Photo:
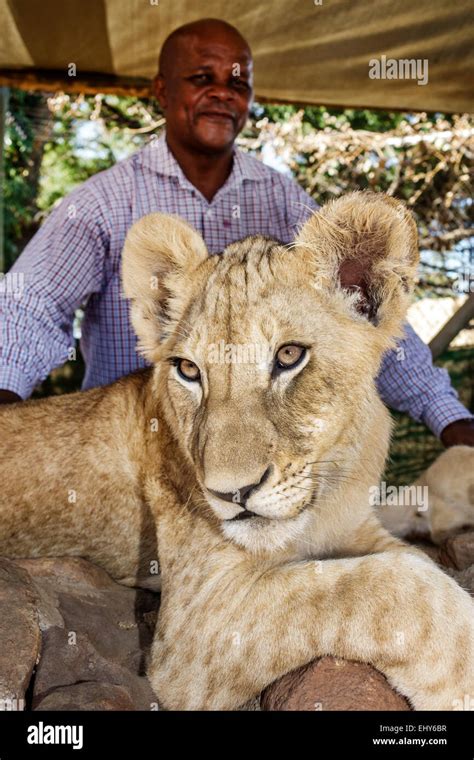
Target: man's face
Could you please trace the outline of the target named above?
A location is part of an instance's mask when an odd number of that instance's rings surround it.
[[[222,152],[230,148],[245,124],[253,94],[252,83],[252,61],[249,51],[238,38],[221,31],[213,31],[212,34],[192,34],[177,40],[174,47],[172,60],[168,61],[163,73],[155,81],[155,94],[166,115],[168,137],[184,146],[208,153]]]

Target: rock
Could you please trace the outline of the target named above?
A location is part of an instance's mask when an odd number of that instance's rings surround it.
[[[132,711],[137,709],[127,690],[123,687],[109,683],[91,682],[84,682],[56,689],[44,698],[36,709],[40,711],[47,710],[64,711],[68,710],[79,711],[84,710],[103,711],[107,710],[122,711]]]
[[[474,531],[469,531],[452,536],[445,541],[440,550],[440,561],[444,566],[452,568],[456,570],[464,570],[474,563]]]
[[[27,570],[32,576],[45,582],[49,581],[56,585],[60,584],[62,590],[69,590],[73,592],[80,586],[89,589],[93,588],[101,590],[114,588],[118,585],[103,569],[79,557],[70,557],[56,558],[42,557],[30,559],[14,559],[15,564],[20,566]]]
[[[331,657],[324,657],[284,676],[272,684],[262,693],[261,706],[263,710],[282,711],[353,711],[380,710],[397,711],[410,709],[406,700],[391,688],[386,679],[381,673],[367,664],[343,660]]]
[[[107,658],[100,654],[87,635],[74,632],[73,636],[63,628],[50,628],[43,636],[43,655],[36,676],[33,688],[33,709],[45,709],[44,702],[51,704],[49,697],[57,692],[68,695],[67,700],[78,692],[65,689],[82,683],[91,682],[103,685],[104,690],[108,686],[120,686],[122,697],[126,695],[130,707],[111,707],[107,709],[125,709],[150,710],[157,699],[146,678],[137,674],[137,668],[127,666],[134,663],[125,641],[122,643],[123,653],[119,652],[117,658],[110,654]],[[108,630],[104,626],[104,635],[107,636]],[[89,706],[82,709],[93,709]],[[120,664],[121,659],[126,664]]]
[[[58,607],[59,603],[58,592],[67,592],[73,595],[77,593],[83,597],[88,595],[98,589],[102,590],[116,588],[122,588],[115,583],[106,572],[94,565],[80,558],[67,557],[57,559],[53,558],[15,559],[15,564],[28,571],[34,582],[36,588],[39,620],[41,630],[46,630],[51,626],[63,626],[64,622]]]
[[[147,710],[154,709],[157,699],[145,675],[145,658],[151,644],[159,601],[159,596],[150,592],[121,586],[111,579],[105,571],[79,558],[51,559],[16,560],[23,573],[27,569],[36,587],[39,619],[43,634],[41,656],[31,690],[33,709],[69,709],[65,707],[45,707],[45,705],[69,705],[76,700],[78,706],[70,709],[126,709]],[[107,705],[107,686],[111,686],[110,707],[96,707],[93,701],[96,695],[101,704]],[[101,685],[95,690],[89,685],[87,689],[72,688],[83,684]]]
[[[28,573],[7,559],[0,559],[0,710],[24,710],[25,694],[40,651],[41,636],[36,609],[36,597],[34,586]]]

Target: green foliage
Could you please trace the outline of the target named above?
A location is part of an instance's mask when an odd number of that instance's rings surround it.
[[[114,162],[113,153],[109,150],[105,155],[101,154],[94,157],[85,158],[77,154],[75,147],[75,125],[72,119],[54,123],[54,140],[47,143],[44,149],[41,180],[38,198],[38,207],[47,212],[54,204],[91,176],[102,170],[110,167]]]
[[[5,248],[7,269],[12,265],[47,213],[58,201],[91,176],[129,155],[143,145],[162,122],[162,115],[153,101],[111,95],[71,96],[60,93],[52,97],[42,93],[31,93],[11,88],[6,122],[4,203],[5,207]]]
[[[33,116],[36,106],[44,99],[44,95],[16,90],[10,90],[9,109],[6,120],[4,155],[5,176],[4,189],[4,210],[5,254],[7,270],[20,253],[18,244],[23,238],[26,231],[32,223],[37,209],[36,202],[37,185],[30,177],[34,164],[33,159],[36,124]]]
[[[149,137],[161,115],[152,102],[130,97],[120,97],[113,95],[80,96],[75,98],[64,94],[59,94],[50,99],[50,107],[54,116],[54,127],[51,139],[45,146],[38,206],[43,211],[47,211],[60,199],[91,176],[110,167],[142,146]]]
[[[269,121],[275,123],[287,120],[299,112],[303,113],[303,124],[318,130],[325,129],[330,125],[334,127],[342,128],[346,125],[354,129],[382,132],[396,128],[405,116],[398,112],[373,111],[366,109],[355,109],[327,108],[323,106],[308,106],[300,107],[292,105],[286,105],[256,104],[253,113],[257,119],[267,117]]]

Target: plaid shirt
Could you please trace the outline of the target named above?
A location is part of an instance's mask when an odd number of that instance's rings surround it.
[[[136,338],[130,325],[128,304],[121,295],[120,267],[122,247],[128,228],[143,215],[158,211],[180,215],[201,233],[211,254],[221,252],[228,244],[248,235],[261,233],[287,243],[294,239],[296,231],[318,206],[293,180],[236,149],[231,175],[210,202],[189,182],[168,148],[164,135],[125,160],[91,178],[74,191],[55,208],[0,284],[0,388],[11,390],[24,398],[55,368],[70,358],[74,341],[72,325],[75,310],[85,303],[85,315],[82,325],[81,349],[87,366],[82,389],[106,384],[148,363],[136,353]],[[406,335],[396,351],[387,352],[378,380],[379,392],[385,403],[425,423],[438,435],[448,423],[471,416],[458,400],[446,371],[433,367],[429,350],[407,324]]]

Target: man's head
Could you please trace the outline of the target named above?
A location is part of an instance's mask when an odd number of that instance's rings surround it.
[[[226,22],[216,19],[203,19],[182,26],[172,32],[164,42],[159,59],[159,72],[154,81],[154,92],[166,115],[168,138],[186,148],[211,154],[228,151],[245,124],[252,99],[252,57],[248,44],[236,29]]]

